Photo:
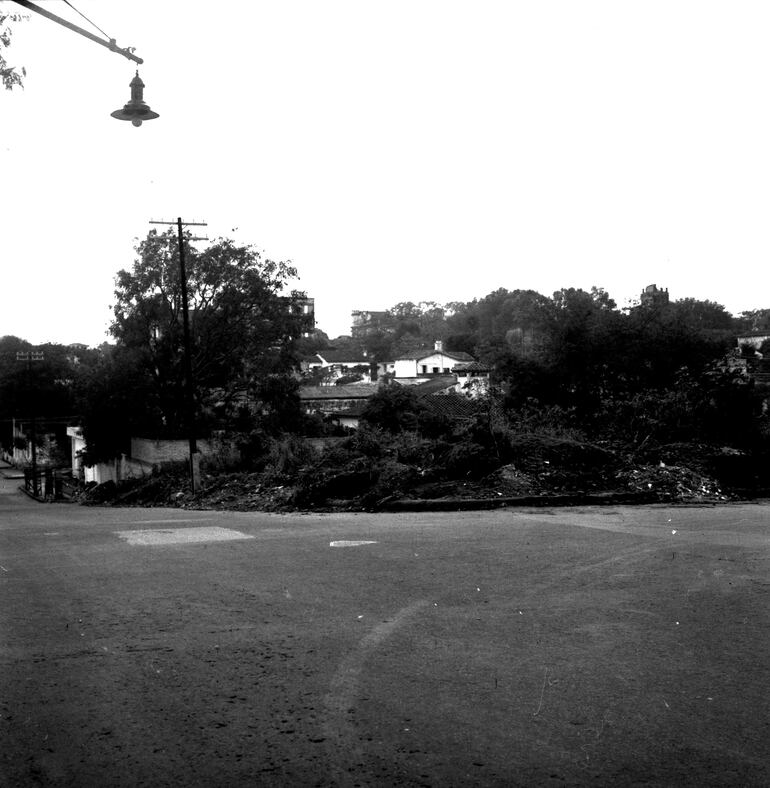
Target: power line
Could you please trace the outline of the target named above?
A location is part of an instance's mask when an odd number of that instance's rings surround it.
[[[96,29],[104,35],[108,39],[112,38],[104,31],[100,28],[81,12],[77,9],[67,0],[62,0],[84,19],[92,25]]]

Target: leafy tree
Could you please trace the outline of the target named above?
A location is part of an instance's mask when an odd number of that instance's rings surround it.
[[[26,75],[26,71],[24,67],[18,68],[9,65],[4,55],[3,51],[9,47],[11,42],[12,29],[9,23],[21,21],[24,17],[18,14],[9,14],[0,12],[0,80],[6,89],[10,90],[17,86],[23,87],[23,79]]]
[[[362,421],[371,426],[393,433],[416,431],[419,426],[420,416],[424,414],[425,408],[414,391],[409,386],[391,385],[381,387],[367,402],[361,417]]]
[[[308,356],[312,356],[316,353],[330,347],[330,341],[328,335],[324,332],[317,328],[296,340],[296,352],[303,357]]]
[[[392,360],[394,356],[394,337],[392,333],[383,329],[378,329],[368,334],[361,340],[351,340],[352,346],[356,351],[360,355],[366,354],[368,357],[378,361]],[[338,349],[343,345],[337,344]]]
[[[260,427],[267,432],[274,435],[286,432],[300,432],[304,421],[299,394],[299,384],[296,379],[286,374],[272,373],[259,378],[255,382],[252,388],[252,393],[256,400],[256,405],[255,409]]]
[[[75,387],[75,401],[87,447],[87,455],[83,458],[87,465],[112,459],[130,451],[130,440],[133,435],[158,434],[157,424],[163,417],[158,402],[152,376],[144,366],[141,353],[134,348],[105,344],[94,353],[90,364],[79,371]]]
[[[696,375],[707,369],[715,360],[721,358],[734,345],[733,320],[721,305],[686,299],[673,304],[631,309],[623,324],[615,364],[616,391],[625,388],[626,392],[636,392],[647,388],[662,389],[672,387],[683,368]]]
[[[731,332],[735,330],[736,321],[723,305],[707,300],[703,301],[692,298],[686,298],[675,301],[669,308],[673,313],[675,321],[691,330],[702,331],[722,331]]]
[[[770,331],[770,309],[756,309],[742,312],[736,320],[736,331]]]
[[[29,362],[17,360],[17,352],[29,352],[33,347],[30,343],[15,336],[0,337],[0,425],[0,441],[7,449],[11,445],[13,419],[29,419],[34,415],[38,421],[39,432],[53,432],[63,443],[66,424],[74,412],[73,391],[79,359],[73,347],[50,343],[34,346],[35,351],[43,352],[42,359]],[[83,355],[83,350],[78,350],[79,355]]]
[[[303,295],[295,291],[289,296],[281,295],[288,282],[297,276],[291,264],[265,259],[250,246],[241,246],[228,239],[219,239],[201,253],[185,238],[193,377],[196,403],[204,399],[217,402],[220,414],[233,414],[245,392],[255,387],[265,375],[286,373],[298,364],[297,341],[306,327],[307,318],[292,309],[292,299]],[[155,415],[154,431],[172,435],[184,434],[183,304],[181,296],[178,240],[173,229],[159,235],[154,229],[136,246],[137,257],[131,270],[117,273],[112,333],[121,349],[129,350],[142,382],[150,381],[150,409]]]
[[[479,355],[483,360],[488,361],[509,346],[521,350],[525,344],[537,345],[542,338],[551,318],[553,307],[551,300],[533,290],[519,290],[511,291],[501,288],[480,299],[464,305],[455,304],[447,306],[447,345],[453,349]]]

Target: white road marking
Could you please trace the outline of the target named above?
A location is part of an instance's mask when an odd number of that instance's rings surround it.
[[[378,543],[377,541],[363,540],[339,540],[330,542],[330,547],[352,547]]]
[[[202,518],[182,518],[160,519],[154,519],[130,521],[130,524],[152,525],[159,524],[172,524],[204,522],[213,518],[207,516]]]
[[[114,532],[130,545],[147,546],[217,542],[250,539],[254,539],[253,535],[249,535],[238,531],[217,527],[197,527],[193,528],[158,529],[148,530],[120,531]]]

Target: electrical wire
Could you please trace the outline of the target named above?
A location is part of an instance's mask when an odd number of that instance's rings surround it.
[[[71,8],[94,27],[97,30],[105,36],[108,40],[112,40],[111,36],[110,36],[104,31],[100,28],[81,12],[77,9],[67,0],[62,1]]]

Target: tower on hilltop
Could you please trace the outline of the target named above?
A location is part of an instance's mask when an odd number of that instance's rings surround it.
[[[651,284],[646,287],[641,294],[640,299],[641,306],[655,306],[664,305],[669,303],[669,296],[668,289],[659,289],[656,284]]]

